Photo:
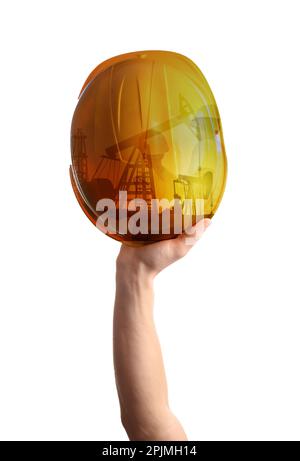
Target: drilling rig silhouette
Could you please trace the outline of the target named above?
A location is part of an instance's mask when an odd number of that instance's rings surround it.
[[[165,154],[169,149],[165,137],[162,133],[180,124],[184,123],[199,141],[201,140],[201,123],[206,122],[211,123],[211,119],[202,116],[197,118],[191,106],[184,97],[179,96],[179,115],[156,126],[152,129],[147,130],[121,141],[106,148],[105,154],[101,155],[99,162],[95,170],[88,175],[87,160],[86,137],[82,129],[78,128],[72,138],[72,151],[74,168],[83,190],[89,191],[88,195],[95,198],[95,203],[91,204],[94,208],[100,198],[112,198],[118,208],[119,191],[127,191],[127,202],[135,198],[142,198],[151,209],[151,199],[157,199],[152,166],[152,156],[148,140],[155,139],[155,154]],[[194,199],[196,189],[202,181],[205,186],[201,193],[204,199],[208,198],[211,192],[213,180],[213,171],[201,168],[201,161],[200,156],[197,176],[179,175],[173,180],[174,198],[184,199],[189,198]],[[121,152],[126,150],[130,152],[125,161],[122,157]]]

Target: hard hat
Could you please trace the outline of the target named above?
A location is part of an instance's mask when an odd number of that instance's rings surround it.
[[[163,229],[161,224],[151,229],[151,214],[156,206],[160,219],[165,211],[174,212],[174,200],[191,201],[189,214],[193,224],[197,219],[195,200],[202,201],[202,216],[212,217],[220,202],[225,187],[227,164],[219,112],[212,92],[205,78],[197,66],[188,58],[178,53],[167,51],[140,51],[120,55],[103,62],[92,71],[82,88],[72,121],[71,138],[72,164],[70,170],[72,184],[77,198],[82,208],[91,221],[110,236],[126,243],[147,243],[177,236],[172,218],[169,227]],[[136,229],[129,225],[125,233],[124,229],[134,213],[142,210],[147,223],[139,228],[140,220],[135,219]],[[122,208],[127,208],[127,213],[121,215],[120,191],[123,198]],[[182,217],[187,213],[186,208],[182,205]],[[115,209],[106,210],[113,202]],[[160,207],[160,200],[168,204]]]

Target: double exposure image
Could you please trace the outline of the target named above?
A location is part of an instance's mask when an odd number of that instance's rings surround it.
[[[191,225],[203,217],[213,217],[221,200],[225,186],[227,164],[221,122],[215,99],[205,78],[197,66],[188,58],[178,53],[166,51],[142,51],[129,53],[114,57],[102,63],[90,74],[82,88],[71,125],[71,146],[72,164],[70,170],[72,185],[80,205],[90,220],[109,236],[132,245],[144,244],[175,237],[184,230],[186,225]]]

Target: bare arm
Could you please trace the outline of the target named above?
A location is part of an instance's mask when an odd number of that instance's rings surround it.
[[[130,440],[187,440],[184,430],[169,408],[166,378],[160,346],[153,319],[153,280],[160,271],[186,254],[192,245],[187,245],[185,236],[183,235],[175,239],[157,243],[137,248],[133,248],[122,245],[117,261],[116,282],[116,294],[114,316],[114,361],[116,382],[120,404],[122,422]],[[194,241],[198,238],[209,224],[209,220],[205,219],[202,223],[195,228]]]

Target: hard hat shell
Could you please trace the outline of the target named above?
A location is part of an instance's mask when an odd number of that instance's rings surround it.
[[[101,213],[97,208],[98,201],[107,198],[113,200],[118,210],[118,191],[126,191],[128,202],[134,198],[144,199],[150,211],[152,199],[166,199],[170,201],[175,198],[196,200],[202,198],[204,205],[204,216],[213,217],[222,197],[226,181],[227,163],[220,117],[213,94],[205,78],[197,66],[187,57],[171,51],[139,51],[120,55],[103,62],[92,71],[82,88],[72,121],[71,134],[72,165],[70,171],[73,188],[79,203],[91,221],[95,224]],[[170,233],[163,234],[160,229],[155,235],[150,232],[142,235],[123,234],[111,228],[107,234],[120,241],[144,243],[174,237],[174,230],[171,225]]]

